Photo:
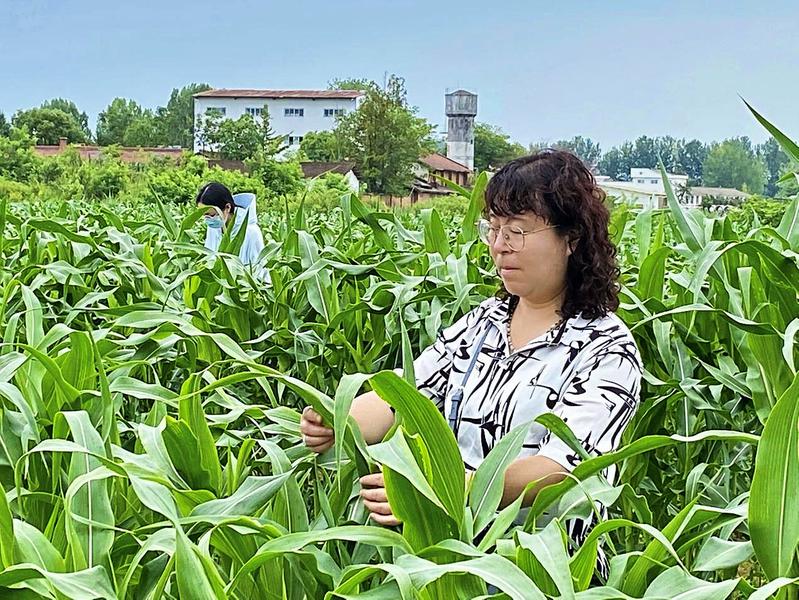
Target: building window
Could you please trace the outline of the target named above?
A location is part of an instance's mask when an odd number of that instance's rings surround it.
[[[260,117],[262,116],[263,108],[261,107],[247,107],[245,110],[247,114],[255,118],[256,117]]]
[[[304,108],[285,108],[284,111],[284,117],[304,117]]]
[[[288,142],[289,146],[300,145],[303,139],[303,136],[288,136]]]
[[[658,180],[656,179],[652,179],[651,182],[653,184],[657,184],[658,182]]]
[[[344,108],[324,108],[324,117],[335,117],[342,116],[347,113]]]
[[[225,116],[226,112],[226,107],[207,107],[205,113],[208,116]]]

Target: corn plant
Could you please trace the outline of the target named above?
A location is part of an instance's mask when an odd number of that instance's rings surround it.
[[[216,256],[203,250],[198,220],[203,212],[165,203],[42,200],[23,204],[0,199],[0,583],[4,597],[95,598],[515,598],[796,598],[799,522],[797,433],[799,397],[796,338],[799,325],[799,204],[790,204],[780,225],[738,232],[725,217],[684,211],[669,189],[667,210],[614,209],[611,232],[619,248],[622,276],[622,316],[634,332],[645,362],[642,404],[618,451],[584,460],[565,481],[541,491],[530,508],[500,505],[503,471],[520,450],[524,426],[506,435],[467,484],[457,445],[442,416],[412,386],[412,358],[447,325],[497,290],[489,255],[475,237],[486,179],[481,176],[470,191],[452,186],[467,207],[464,216],[443,221],[434,208],[414,216],[370,209],[350,194],[331,212],[271,208],[260,217],[267,241],[263,259],[271,284],[239,263],[230,234]],[[353,398],[363,388],[373,389],[395,408],[398,422],[381,443],[367,447],[347,413]],[[382,467],[392,507],[404,523],[396,529],[373,526],[358,499],[358,476]],[[323,456],[312,455],[299,441],[299,409],[311,404],[337,432],[336,446]],[[565,520],[594,512],[599,501],[609,512],[579,548],[566,537]],[[580,452],[579,443],[562,421],[545,414],[539,422]],[[797,162],[799,147],[755,113]],[[594,571],[600,546],[611,561],[607,580]],[[613,465],[620,474],[612,484],[602,474]]]

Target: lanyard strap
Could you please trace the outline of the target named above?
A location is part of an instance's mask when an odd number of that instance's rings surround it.
[[[452,396],[451,401],[450,412],[448,420],[449,425],[453,432],[456,431],[458,410],[463,398],[465,386],[469,377],[475,366],[480,353],[490,329],[490,324],[482,335],[477,345],[468,367],[462,379],[460,386],[456,388]]]

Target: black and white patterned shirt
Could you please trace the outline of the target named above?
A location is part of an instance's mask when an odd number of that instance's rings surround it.
[[[590,455],[599,455],[618,449],[623,433],[638,406],[642,371],[641,358],[630,331],[614,313],[591,321],[580,316],[568,319],[557,328],[536,338],[510,355],[507,335],[509,299],[490,298],[440,333],[435,342],[413,362],[418,389],[433,400],[446,417],[450,415],[452,395],[463,384],[463,398],[458,408],[455,432],[464,462],[468,469],[476,469],[502,436],[518,425],[531,421],[543,413],[551,412],[563,419]],[[540,424],[534,423],[530,428],[520,456],[538,455],[550,458],[570,471],[579,463],[579,456]],[[572,539],[579,540],[586,534],[589,524],[570,524]],[[480,339],[485,338],[474,368],[465,382],[464,377]]]

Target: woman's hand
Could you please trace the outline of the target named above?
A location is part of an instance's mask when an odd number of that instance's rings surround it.
[[[332,447],[334,440],[334,433],[333,429],[326,427],[323,423],[322,417],[310,407],[306,407],[302,413],[300,425],[300,430],[302,434],[303,443],[312,451],[320,454]]]
[[[393,514],[387,498],[384,479],[382,472],[379,472],[361,477],[360,481],[362,488],[360,494],[362,498],[364,506],[370,511],[370,518],[375,522],[381,525],[390,526],[400,525],[401,523]]]

